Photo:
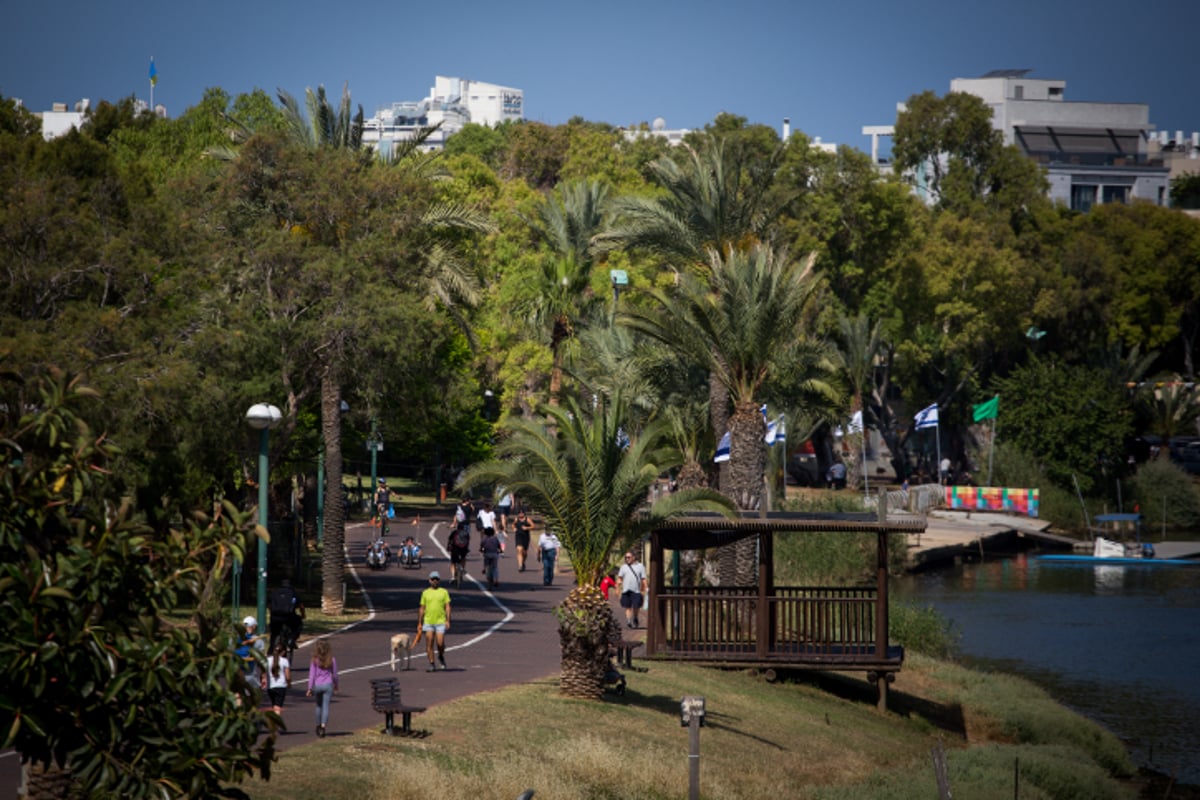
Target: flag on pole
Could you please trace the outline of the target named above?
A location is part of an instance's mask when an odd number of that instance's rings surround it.
[[[999,396],[998,394],[990,400],[980,404],[973,406],[973,420],[977,423],[990,419],[994,419],[998,417],[998,412]]]
[[[731,433],[727,431],[722,437],[717,447],[716,454],[714,458],[715,463],[725,462],[730,460]]]
[[[931,427],[936,427],[939,425],[938,404],[934,403],[919,412],[914,419],[915,429],[919,430]]]
[[[848,426],[847,431],[850,433],[862,433],[863,429],[863,418],[862,411],[860,410],[853,414]]]
[[[767,404],[764,403],[760,408],[760,411],[763,417],[765,423],[768,421],[767,414]]]
[[[153,57],[152,57],[150,61],[149,72],[149,78],[151,86],[156,86],[158,78],[157,76],[157,72]]]
[[[776,420],[768,422],[764,441],[769,445],[774,445],[775,443],[784,441],[784,421],[782,413]]]

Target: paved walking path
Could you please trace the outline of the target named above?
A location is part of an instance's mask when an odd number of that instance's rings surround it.
[[[340,691],[334,696],[326,735],[335,736],[370,727],[382,728],[383,718],[370,707],[370,679],[395,675],[400,678],[404,703],[427,707],[469,694],[557,674],[561,657],[556,623],[551,610],[571,588],[573,575],[560,573],[551,587],[543,587],[541,567],[530,554],[525,573],[518,572],[514,550],[500,559],[499,589],[490,592],[481,578],[483,558],[475,551],[468,557],[468,579],[459,590],[448,584],[450,572],[447,544],[449,511],[444,518],[394,521],[386,541],[394,552],[410,533],[423,545],[421,569],[409,569],[392,563],[386,570],[370,570],[364,563],[366,547],[379,533],[367,523],[348,526],[346,537],[350,566],[347,582],[359,581],[371,609],[366,618],[348,625],[330,638],[340,672]],[[412,653],[412,671],[390,672],[390,637],[397,632],[415,633],[420,592],[428,585],[428,572],[437,568],[452,598],[451,628],[446,637],[447,670],[428,674],[423,641]],[[312,642],[296,651],[293,682],[282,714],[288,729],[277,741],[281,749],[315,740],[315,709],[311,699],[304,697]],[[472,548],[478,547],[478,533],[472,533]],[[421,727],[420,715],[416,715],[413,727]]]

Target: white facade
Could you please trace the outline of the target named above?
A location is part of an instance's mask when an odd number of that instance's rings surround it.
[[[364,121],[363,141],[386,155],[394,142],[410,140],[422,129],[441,124],[441,128],[429,137],[422,146],[423,151],[441,150],[447,138],[471,122],[494,127],[504,122],[523,120],[523,90],[455,77],[437,76],[428,97],[420,101],[400,102],[378,109],[375,116]]]
[[[632,142],[646,138],[658,138],[663,139],[669,144],[674,146],[682,143],[685,136],[690,133],[690,129],[667,129],[665,120],[661,117],[657,117],[649,128],[644,123],[634,128],[625,128],[621,130],[623,138],[627,141]]]
[[[1043,167],[1050,187],[1048,196],[1054,201],[1084,212],[1099,202],[1127,202],[1140,198],[1163,206],[1168,203],[1169,171],[1150,142],[1155,136],[1147,104],[1078,102],[1065,100],[1066,81],[1030,78],[1027,70],[996,70],[978,78],[954,78],[949,90],[978,96],[992,109],[993,127],[1002,134],[1004,143],[1014,145]],[[891,135],[890,126],[864,126],[863,133],[872,137],[872,158],[878,163],[878,137]]]

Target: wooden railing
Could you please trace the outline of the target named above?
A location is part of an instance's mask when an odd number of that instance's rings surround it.
[[[845,587],[797,587],[777,588],[774,595],[766,598],[766,615],[759,616],[759,597],[754,588],[690,587],[679,589],[667,587],[658,596],[662,624],[661,653],[700,654],[714,658],[743,656],[754,653],[771,657],[836,655],[840,657],[859,655],[868,656],[876,654],[877,591],[873,588]],[[767,637],[760,640],[759,629],[764,621]]]

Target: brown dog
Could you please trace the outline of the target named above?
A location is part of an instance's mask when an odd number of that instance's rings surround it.
[[[399,633],[391,636],[391,671],[397,671],[397,657],[403,654],[405,667],[406,671],[411,669],[411,652],[420,639],[420,637],[414,639],[409,633]]]

